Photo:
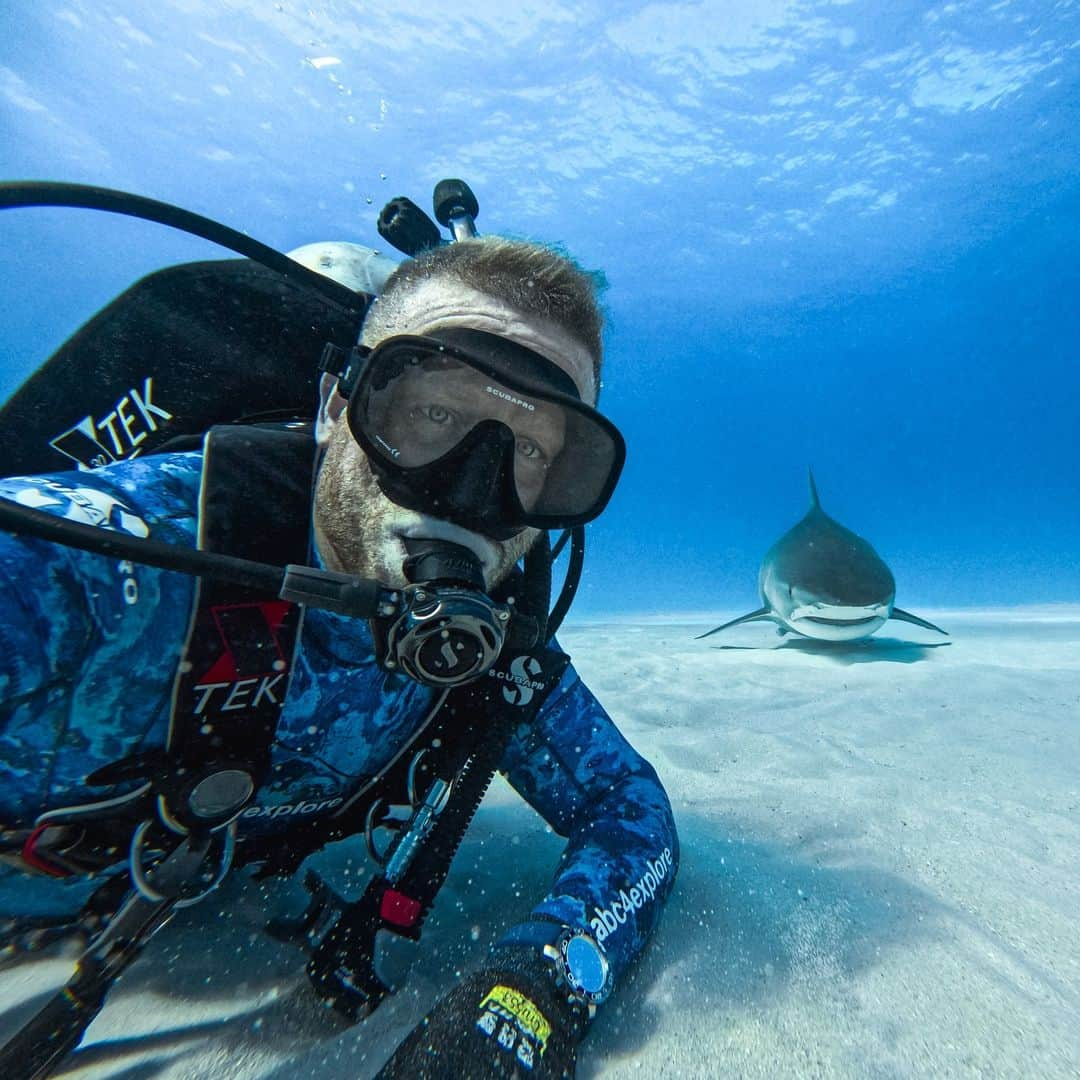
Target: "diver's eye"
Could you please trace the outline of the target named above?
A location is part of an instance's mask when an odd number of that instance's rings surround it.
[[[415,411],[430,422],[439,425],[444,425],[449,423],[452,418],[451,413],[444,406],[437,404],[432,404],[418,407]]]
[[[539,445],[527,438],[522,437],[517,440],[516,447],[517,454],[527,460],[529,464],[542,466],[547,464],[547,456]]]

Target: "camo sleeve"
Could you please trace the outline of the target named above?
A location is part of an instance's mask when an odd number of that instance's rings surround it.
[[[636,753],[571,666],[527,733],[514,739],[503,764],[510,783],[567,842],[550,892],[532,914],[589,930],[605,949],[617,980],[644,948],[673,885],[679,857],[678,841],[669,800],[652,766]]]
[[[95,767],[124,755],[126,742],[146,729],[145,715],[157,711],[157,684],[167,685],[174,662],[168,643],[186,617],[190,585],[178,577],[29,537],[0,534],[0,825],[25,827],[47,803],[80,789],[83,777]],[[173,542],[192,543],[200,461],[198,455],[175,455],[120,464],[98,471],[0,479],[0,497],[77,522]],[[131,662],[132,643],[145,643],[146,661]]]

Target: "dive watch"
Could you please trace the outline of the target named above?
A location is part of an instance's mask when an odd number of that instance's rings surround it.
[[[526,945],[534,947],[552,967],[556,985],[571,1003],[575,1003],[586,1009],[590,1020],[595,1015],[596,1007],[607,999],[613,986],[613,977],[609,961],[600,943],[584,929],[568,927],[557,923],[537,920],[514,928],[500,941],[498,945]]]

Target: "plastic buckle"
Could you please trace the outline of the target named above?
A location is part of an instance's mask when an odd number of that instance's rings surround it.
[[[350,396],[365,362],[373,350],[364,346],[353,346],[347,349],[328,342],[324,346],[319,365],[319,371],[335,376],[338,380],[338,392],[346,398]]]
[[[347,350],[328,341],[324,346],[318,365],[318,371],[339,377],[347,365]]]
[[[345,903],[323,884],[319,901],[334,908],[332,923],[312,950],[306,971],[316,992],[352,1022],[367,1016],[400,985],[414,958],[423,909],[422,903],[387,885],[372,881],[357,902]],[[310,926],[328,923],[323,912],[316,918],[309,912],[301,921]]]

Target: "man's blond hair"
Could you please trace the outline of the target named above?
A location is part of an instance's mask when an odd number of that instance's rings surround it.
[[[430,280],[452,280],[505,303],[520,315],[549,320],[585,347],[592,359],[594,384],[598,388],[602,355],[602,320],[594,279],[563,254],[543,245],[495,236],[485,236],[438,247],[402,263],[390,277],[377,303],[372,306],[364,325],[363,340],[370,345],[391,334],[407,313],[409,294]]]

